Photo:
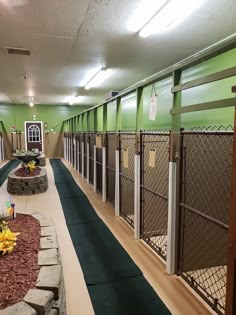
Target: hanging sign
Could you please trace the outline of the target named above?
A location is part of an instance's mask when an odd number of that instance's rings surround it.
[[[102,135],[96,135],[96,148],[102,148]]]
[[[124,148],[123,159],[123,166],[124,168],[128,168],[128,149],[126,148]]]
[[[155,168],[153,167],[155,167],[156,157],[156,151],[155,149],[151,149],[149,152],[149,167]]]
[[[154,121],[156,120],[157,104],[157,95],[153,95],[155,96],[151,96],[150,104],[149,115],[149,120]]]

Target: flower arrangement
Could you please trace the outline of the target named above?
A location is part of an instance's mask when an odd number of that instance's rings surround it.
[[[0,223],[0,252],[2,252],[2,256],[3,255],[7,253],[12,253],[16,245],[17,237],[20,233],[16,233],[11,231],[8,226],[8,222],[1,220]]]

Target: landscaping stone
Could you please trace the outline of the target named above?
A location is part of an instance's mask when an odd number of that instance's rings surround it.
[[[55,236],[56,234],[55,226],[48,226],[46,227],[42,227],[41,230],[41,235],[42,237],[47,236]]]
[[[38,256],[38,264],[39,266],[43,266],[58,265],[59,264],[59,260],[58,253],[57,249],[45,249],[47,250],[43,250],[39,251]]]
[[[40,270],[36,283],[36,287],[39,289],[48,290],[52,291],[56,300],[59,298],[59,290],[61,282],[62,276],[62,270],[61,265],[56,265],[54,266],[43,266]]]
[[[20,302],[20,303],[15,304],[2,310],[0,310],[0,315],[37,315],[37,313],[34,309],[24,302]]]
[[[58,248],[58,244],[56,236],[48,236],[46,237],[41,237],[40,240],[40,248],[43,249],[47,249]]]
[[[43,218],[39,220],[40,226],[43,227],[50,226],[54,226],[54,224],[51,220],[46,218]]]
[[[41,249],[38,255],[38,264],[40,268],[36,284],[36,289],[30,289],[26,295],[23,301],[0,311],[0,315],[66,315],[66,297],[61,264],[56,234],[56,230],[54,224],[50,219],[46,218],[38,212],[31,210],[31,215],[37,219],[41,226],[41,235],[45,235],[40,240]],[[45,236],[49,234],[49,236]]]
[[[7,189],[10,194],[23,195],[31,195],[41,193],[46,191],[48,187],[48,181],[47,176],[46,169],[42,169],[40,170],[40,174],[35,176],[25,177],[16,176],[15,174],[16,170],[14,169],[9,173],[8,178]]]
[[[66,296],[64,282],[63,277],[62,275],[61,287],[60,285],[59,294],[59,299],[54,301],[53,308],[54,309],[56,309],[60,315],[66,315]]]
[[[50,291],[41,290],[37,289],[30,289],[24,298],[24,301],[36,310],[38,315],[48,315],[51,309],[52,309],[54,294]]]
[[[50,226],[54,226],[53,222],[50,219],[46,218],[39,213],[38,212],[31,215],[36,218],[39,222],[41,227]]]

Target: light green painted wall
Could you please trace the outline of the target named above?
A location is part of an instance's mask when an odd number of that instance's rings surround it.
[[[97,108],[97,131],[101,131],[102,133],[103,129],[103,106],[101,106]]]
[[[236,96],[231,91],[231,87],[236,83],[236,76],[189,89],[182,92],[182,106],[192,105],[195,104],[230,98]],[[219,126],[221,125],[226,126],[230,124],[233,125],[234,119],[234,108],[225,108],[223,109],[217,109],[183,114],[181,118],[181,123],[182,127],[187,128],[198,126]],[[196,79],[229,68],[234,67],[236,63],[236,49],[227,52],[186,70],[182,74],[182,83]]]
[[[136,122],[137,106],[136,93],[133,93],[129,95],[121,98],[121,129],[124,130],[135,130],[136,128]]]
[[[116,129],[117,110],[116,101],[114,101],[107,104],[107,130],[110,131],[115,131]]]
[[[122,98],[117,116],[117,99],[105,105],[107,109],[107,125],[103,120],[106,116],[104,116],[104,110],[103,105],[97,108],[89,119],[89,130],[92,130],[92,116],[94,117],[94,130],[103,131],[105,127],[108,130],[114,130],[118,129],[125,130],[129,130],[144,129],[148,130],[161,129],[171,129],[171,124],[175,125],[176,130],[183,126],[186,129],[198,126],[224,126],[233,125],[234,117],[234,108],[228,108],[193,112],[179,115],[180,119],[175,115],[173,120],[170,113],[173,103],[173,97],[171,90],[173,84],[171,73],[170,77],[155,83],[156,90],[158,97],[157,108],[157,112],[155,121],[149,120],[150,101],[152,86],[143,87],[143,92],[139,106],[139,111],[137,114],[137,101],[136,92]],[[185,90],[177,94],[182,107],[197,104],[235,97],[235,94],[231,92],[231,87],[236,84],[236,76],[226,79]],[[231,50],[183,71],[181,81],[182,84],[235,66],[236,54],[236,49]]]
[[[88,131],[94,131],[94,110],[90,110],[92,111],[88,112]]]
[[[207,75],[213,74],[219,71],[235,66],[236,50],[236,49],[233,49],[217,56],[190,68],[183,71],[182,76],[182,83],[186,83],[188,81],[200,78]]]
[[[36,120],[46,122],[48,123],[48,130],[54,127],[56,132],[61,131],[62,126],[62,122],[66,119],[75,115],[84,110],[88,108],[84,106],[77,106],[55,105],[36,105],[32,108],[27,105],[21,104],[0,104],[0,118],[3,123],[3,127],[5,128],[4,132],[10,132],[13,125],[16,125],[17,129],[23,131],[24,129],[24,121],[32,121],[34,113],[36,116]]]
[[[170,110],[172,106],[172,95],[171,91],[172,83],[172,79],[171,77],[164,80],[160,81],[155,84],[155,88],[157,96],[157,109],[155,122],[149,119],[150,103],[152,92],[152,90],[154,94],[154,89],[150,86],[144,88],[143,93],[143,113],[142,124],[141,129],[171,129],[171,121]]]
[[[83,131],[87,131],[88,127],[88,120],[87,111],[86,113],[82,114],[82,129]]]

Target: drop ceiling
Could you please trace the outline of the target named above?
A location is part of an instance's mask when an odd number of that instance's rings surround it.
[[[29,96],[33,96],[37,104],[64,104],[67,97],[76,94],[82,96],[80,105],[94,105],[104,99],[107,92],[112,91],[120,91],[149,76],[225,38],[236,32],[236,0],[205,0],[205,4],[192,15],[177,27],[168,32],[155,35],[145,38],[140,38],[137,33],[133,33],[127,30],[128,20],[141,0],[36,0],[0,0],[0,103],[12,103],[16,104],[27,103]],[[99,87],[85,90],[83,86],[90,77],[92,72],[100,66],[114,70],[113,75]],[[30,56],[10,54],[6,53],[5,47],[12,47],[30,49]]]

